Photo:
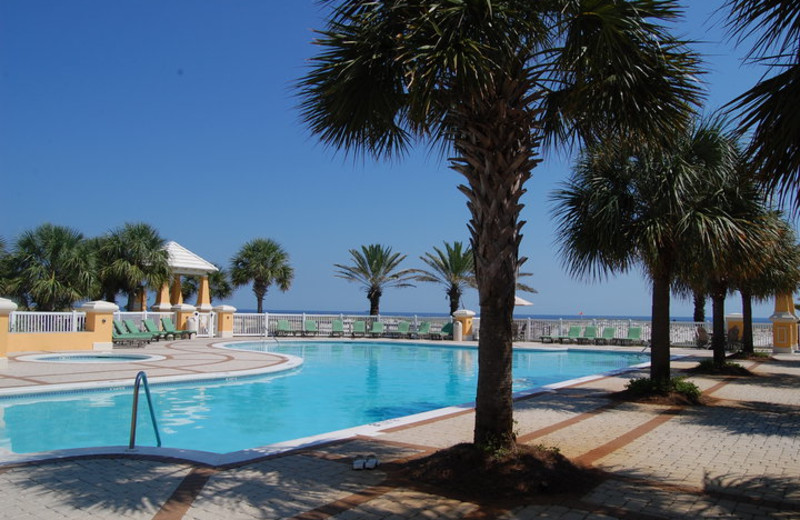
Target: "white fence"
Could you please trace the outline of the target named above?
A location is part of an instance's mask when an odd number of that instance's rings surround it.
[[[301,334],[304,329],[304,325],[307,320],[313,321],[317,327],[319,336],[331,336],[333,328],[333,322],[338,320],[342,322],[344,336],[351,336],[355,322],[364,322],[366,332],[371,331],[374,322],[379,322],[383,324],[385,333],[390,334],[397,329],[399,321],[406,321],[411,324],[410,331],[415,334],[423,322],[430,322],[430,331],[434,333],[439,332],[444,325],[452,321],[449,317],[420,317],[413,315],[382,315],[378,316],[335,314],[277,314],[235,313],[234,318],[233,332],[234,336],[255,336],[260,337],[275,336],[278,328],[278,320],[285,320],[288,324],[292,333]]]
[[[615,331],[614,338],[626,338],[630,328],[641,328],[641,342],[645,344],[650,342],[652,329],[649,321],[602,319],[581,320],[575,319],[544,320],[528,318],[528,319],[514,319],[514,336],[517,341],[540,341],[543,336],[557,337],[566,335],[571,327],[578,326],[583,332],[586,326],[595,326],[599,336],[606,327],[612,327]],[[710,334],[713,327],[711,322],[693,322],[671,321],[670,326],[670,345],[677,347],[698,347],[698,331],[701,326]],[[772,325],[768,323],[753,323],[753,340],[755,348],[770,348],[772,344]],[[476,321],[479,329],[479,320]]]
[[[26,333],[63,332],[81,332],[85,330],[85,313],[76,311],[66,312],[46,312],[24,311],[13,311],[9,317],[9,332]]]
[[[302,333],[306,319],[314,322],[320,336],[330,336],[333,329],[333,321],[342,321],[344,336],[351,336],[355,322],[364,322],[366,331],[371,330],[374,321],[382,322],[386,335],[396,330],[400,320],[411,323],[411,333],[417,332],[424,322],[430,323],[430,331],[435,333],[452,320],[446,317],[421,317],[414,315],[385,315],[377,316],[334,314],[305,314],[235,313],[233,319],[233,337],[259,337],[276,336],[279,319],[288,322],[291,331],[297,334]],[[647,321],[603,319],[582,320],[576,319],[549,320],[528,318],[513,320],[514,338],[518,341],[541,341],[543,336],[565,336],[571,327],[576,326],[583,330],[589,325],[597,327],[598,336],[606,327],[614,328],[615,338],[625,338],[632,327],[641,328],[641,342],[647,344],[651,338],[651,323]],[[13,311],[9,320],[9,331],[22,333],[57,332],[79,332],[85,330],[85,313],[76,311],[68,312],[47,312]],[[672,321],[670,325],[670,343],[677,347],[698,347],[698,331],[701,326],[710,333],[713,325],[709,322],[701,323]],[[150,319],[159,326],[161,317],[168,317],[175,320],[174,312],[125,312],[119,311],[114,314],[114,320],[132,320],[139,329],[143,331],[143,320]],[[197,313],[197,337],[215,337],[217,332],[216,313]],[[753,335],[754,347],[763,349],[772,347],[772,325],[768,323],[753,323]],[[473,323],[474,338],[480,335],[480,319],[476,318]]]

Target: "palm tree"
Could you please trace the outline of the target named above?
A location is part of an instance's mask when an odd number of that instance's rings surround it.
[[[156,229],[145,223],[126,223],[122,227],[114,229],[101,238],[97,243],[98,273],[103,287],[104,297],[114,303],[116,293],[121,291],[127,294],[127,311],[137,310],[138,300],[147,288],[159,288],[170,280],[172,273],[169,263],[169,255],[165,248],[165,242]]]
[[[230,278],[234,286],[238,287],[252,283],[254,293],[257,300],[257,313],[263,313],[263,301],[270,286],[276,284],[282,292],[286,292],[290,287],[294,277],[294,270],[289,263],[289,255],[278,243],[270,239],[263,239],[259,238],[246,243],[231,260]]]
[[[234,289],[229,279],[227,271],[223,268],[215,263],[216,271],[208,273],[209,295],[211,301],[218,300],[223,300],[231,297],[233,293]],[[198,291],[198,282],[197,277],[189,276],[181,284],[182,297],[184,301],[189,300]]]
[[[742,132],[752,132],[749,151],[761,179],[769,191],[775,190],[781,200],[789,200],[797,211],[800,207],[800,128],[797,122],[795,105],[800,97],[800,6],[796,0],[728,0],[725,5],[730,11],[728,18],[728,27],[733,37],[741,41],[751,36],[758,35],[748,57],[767,68],[767,72],[757,84],[731,102],[731,109],[741,114],[740,125]]]
[[[540,148],[546,139],[565,144],[577,137],[591,141],[612,132],[621,140],[634,140],[642,136],[669,136],[668,130],[688,124],[686,105],[695,102],[699,92],[691,77],[697,62],[682,44],[669,36],[658,23],[679,16],[675,1],[626,0],[589,0],[446,2],[439,0],[343,0],[326,3],[332,8],[328,23],[315,43],[322,48],[298,86],[303,116],[314,134],[333,147],[378,158],[391,157],[407,150],[415,140],[428,140],[452,154],[449,165],[468,181],[458,188],[466,195],[471,215],[469,226],[481,309],[480,364],[476,402],[475,444],[503,448],[513,445],[511,382],[512,317],[522,224],[519,220],[524,185],[540,160]]]
[[[10,294],[18,299],[26,308],[33,303],[38,311],[49,311],[66,310],[75,302],[87,298],[92,292],[96,281],[93,257],[82,234],[76,230],[46,223],[33,230],[24,232],[17,240],[8,262],[9,270],[8,290]]]
[[[760,268],[756,259],[757,251],[766,243],[772,243],[776,230],[763,203],[763,195],[755,186],[737,140],[730,135],[726,141],[733,161],[721,176],[704,179],[703,196],[699,203],[713,207],[725,215],[725,223],[738,231],[720,235],[710,242],[699,232],[689,233],[684,244],[684,259],[679,269],[679,278],[694,290],[707,293],[711,297],[713,330],[711,344],[714,354],[714,363],[720,367],[724,365],[726,340],[725,323],[725,298],[735,289],[735,280],[746,280]]]
[[[553,196],[562,254],[573,275],[602,278],[611,273],[628,271],[635,265],[641,265],[652,284],[651,380],[664,386],[670,378],[669,340],[670,288],[681,266],[687,264],[692,255],[686,245],[691,243],[715,252],[717,243],[729,244],[741,229],[726,212],[720,200],[709,198],[709,190],[717,199],[721,194],[707,188],[718,185],[729,175],[735,160],[729,138],[717,121],[699,125],[681,141],[671,153],[654,150],[631,154],[612,143],[604,143],[591,149],[581,157],[570,180]]]
[[[419,281],[443,284],[450,304],[450,316],[460,307],[460,300],[465,289],[476,285],[475,281],[473,253],[470,247],[465,248],[459,240],[451,244],[444,241],[444,251],[434,246],[434,253],[428,252],[420,258],[431,270],[419,270],[415,278]]]
[[[367,246],[361,246],[361,251],[354,249],[348,250],[354,265],[333,264],[338,269],[336,276],[364,286],[370,305],[370,315],[374,316],[379,315],[380,299],[385,288],[400,288],[413,286],[409,281],[414,279],[416,271],[412,269],[397,270],[400,263],[407,257],[398,253],[393,253],[391,247],[377,244],[372,244]]]
[[[740,291],[743,313],[742,350],[746,353],[754,353],[752,326],[752,300],[762,301],[773,297],[777,294],[794,293],[800,284],[800,244],[798,244],[796,235],[790,224],[783,220],[777,212],[769,212],[767,216],[766,228],[774,229],[774,233],[751,251],[752,258],[749,270],[734,278],[731,284]]]

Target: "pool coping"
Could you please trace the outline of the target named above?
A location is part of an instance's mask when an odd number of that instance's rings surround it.
[[[375,438],[390,430],[409,427],[473,411],[475,402],[461,404],[325,433],[243,450],[221,453],[167,447],[137,446],[132,450],[125,446],[105,446],[65,449],[23,454],[0,453],[0,467],[46,461],[102,456],[144,457],[165,460],[175,460],[215,467],[222,467],[251,462],[270,457],[357,437]],[[302,364],[302,359],[290,355],[269,353],[286,360],[284,362],[254,369],[154,377],[149,380],[151,385],[246,377],[291,370]],[[118,380],[106,380],[19,387],[0,390],[0,399],[7,397],[34,396],[75,391],[132,388],[134,384]],[[601,373],[559,382],[513,393],[511,398],[514,402],[557,390],[649,367],[650,363],[646,362]],[[514,349],[552,351],[602,351],[631,352],[629,347],[606,347],[573,345],[541,348],[537,345],[515,345]],[[462,347],[477,347],[477,342],[413,342],[429,346]],[[238,343],[260,340],[234,340],[209,342],[208,347],[236,350],[216,345]],[[294,341],[330,342],[330,338],[291,338],[283,341],[287,343]],[[690,354],[677,354],[669,356],[671,360],[678,360]],[[389,340],[378,343],[395,344],[399,342]]]

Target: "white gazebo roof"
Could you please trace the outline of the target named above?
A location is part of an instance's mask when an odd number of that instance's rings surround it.
[[[170,240],[164,247],[167,251],[169,255],[169,263],[174,273],[181,275],[205,275],[211,272],[218,271],[218,268],[211,263],[185,248],[176,242]]]

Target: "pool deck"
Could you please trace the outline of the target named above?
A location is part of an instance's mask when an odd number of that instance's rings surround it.
[[[642,405],[611,400],[607,394],[622,389],[633,373],[595,379],[522,399],[514,403],[519,441],[556,447],[575,462],[602,470],[606,477],[594,489],[580,496],[534,499],[524,504],[475,503],[442,496],[391,479],[391,464],[471,439],[474,416],[469,410],[303,449],[223,466],[212,466],[184,460],[129,456],[89,456],[0,466],[0,519],[99,519],[208,520],[271,519],[316,520],[527,519],[531,518],[590,519],[800,518],[800,356],[795,354],[742,364],[757,375],[750,378],[689,376],[712,401],[704,407]],[[164,361],[86,365],[24,362],[10,356],[8,369],[0,370],[0,389],[51,387],[72,383],[132,379],[138,370],[146,370],[150,378],[192,375],[198,377],[241,370],[268,368],[279,360],[265,354],[209,349],[210,339],[153,344],[131,352],[164,355]],[[373,471],[352,471],[351,462],[354,455],[375,453],[384,465]],[[676,375],[710,354],[704,351],[673,351],[690,356],[672,363]]]

